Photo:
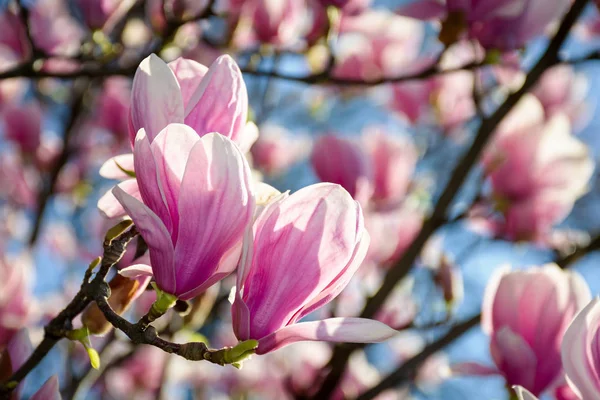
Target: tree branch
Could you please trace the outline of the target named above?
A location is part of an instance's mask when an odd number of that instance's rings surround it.
[[[25,362],[7,381],[0,385],[0,399],[8,399],[12,390],[16,385],[11,385],[22,381],[41,361],[56,344],[65,336],[66,332],[72,330],[72,321],[78,315],[91,303],[95,294],[106,286],[105,278],[111,267],[117,263],[124,253],[127,245],[138,233],[137,228],[133,227],[112,240],[104,241],[104,255],[99,270],[92,281],[84,280],[79,291],[70,303],[55,317],[44,327],[44,338]]]
[[[377,385],[358,396],[356,400],[368,400],[372,399],[382,392],[390,388],[398,386],[413,379],[416,372],[420,365],[430,356],[446,347],[458,339],[472,328],[478,325],[481,319],[481,313],[457,324],[444,335],[438,339],[426,346],[420,353],[408,360],[386,377]],[[585,255],[595,251],[600,250],[600,235],[598,235],[586,246],[579,248],[569,255],[555,261],[556,264],[563,269],[568,268]]]
[[[367,302],[361,314],[362,318],[372,318],[385,301],[396,285],[401,280],[409,273],[422,248],[430,237],[445,221],[447,211],[457,193],[499,124],[518,102],[535,84],[546,70],[559,62],[558,53],[573,26],[585,8],[588,0],[576,0],[569,11],[563,19],[558,30],[542,56],[528,74],[524,83],[520,89],[508,96],[504,103],[490,116],[483,119],[472,145],[453,170],[452,174],[435,206],[431,215],[424,223],[420,232],[399,260],[388,272],[379,291],[371,298]],[[329,364],[330,371],[314,398],[329,398],[339,383],[351,354],[360,346],[354,345],[336,346]]]

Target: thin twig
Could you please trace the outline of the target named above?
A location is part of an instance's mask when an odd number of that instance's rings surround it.
[[[7,381],[0,385],[0,400],[8,399],[16,384],[22,381],[41,361],[58,342],[63,338],[68,331],[72,330],[72,321],[78,315],[91,303],[95,294],[100,292],[106,285],[105,278],[111,267],[117,263],[124,253],[127,245],[138,233],[137,228],[133,227],[104,245],[104,255],[99,269],[94,278],[91,282],[83,282],[80,290],[69,304],[44,327],[44,338],[25,362]]]
[[[558,30],[542,56],[528,74],[521,88],[507,97],[504,103],[491,115],[483,119],[471,147],[455,167],[450,178],[437,202],[431,215],[424,223],[420,232],[396,264],[388,271],[378,292],[368,300],[361,314],[362,318],[372,318],[385,301],[396,285],[401,280],[408,274],[426,242],[430,237],[446,220],[446,213],[457,193],[473,167],[476,163],[485,146],[500,123],[519,101],[535,84],[546,70],[559,62],[558,53],[573,26],[585,8],[588,0],[576,0],[569,11],[564,17]],[[314,398],[329,398],[339,383],[351,354],[359,345],[344,345],[336,347],[329,363],[330,371]]]

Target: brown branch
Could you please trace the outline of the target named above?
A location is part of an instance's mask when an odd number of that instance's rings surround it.
[[[63,138],[63,147],[59,156],[55,161],[48,175],[46,184],[40,189],[36,203],[37,205],[33,227],[28,240],[29,245],[33,246],[37,240],[40,232],[41,226],[48,202],[50,198],[55,192],[62,169],[67,163],[73,152],[72,141],[75,135],[76,125],[79,116],[83,109],[84,97],[86,91],[89,86],[88,82],[83,83],[75,82],[75,93],[73,97],[70,117],[65,127],[65,132]]]
[[[72,321],[78,315],[91,303],[95,295],[106,286],[105,278],[111,267],[117,263],[124,253],[127,245],[138,233],[134,226],[111,241],[104,242],[104,255],[99,270],[92,281],[84,280],[79,291],[69,304],[44,327],[44,338],[25,362],[7,381],[0,385],[0,399],[8,399],[16,383],[21,382],[41,361],[48,353],[65,335],[68,331],[72,330]]]
[[[569,11],[564,17],[558,30],[542,56],[528,74],[522,87],[507,97],[505,101],[492,115],[483,119],[471,147],[455,167],[450,178],[437,202],[431,215],[425,222],[420,232],[396,264],[388,271],[378,292],[368,300],[361,314],[362,318],[372,318],[385,301],[396,285],[401,280],[409,273],[422,248],[430,237],[445,221],[447,211],[457,193],[499,124],[518,102],[535,84],[546,70],[559,62],[558,53],[573,26],[585,8],[588,0],[576,0]],[[337,346],[329,363],[330,371],[314,398],[329,398],[339,383],[351,354],[359,346],[355,345]]]
[[[420,365],[430,356],[451,344],[458,339],[472,328],[478,325],[481,319],[481,313],[457,324],[444,335],[428,345],[418,354],[405,362],[394,371],[383,379],[380,383],[358,396],[356,400],[369,400],[374,398],[383,391],[400,385],[413,379],[416,372]],[[586,246],[578,248],[572,253],[554,262],[563,269],[568,268],[585,255],[595,251],[600,250],[600,235],[598,235]]]

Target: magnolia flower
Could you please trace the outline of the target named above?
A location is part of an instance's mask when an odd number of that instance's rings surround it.
[[[321,181],[339,184],[347,190],[353,198],[364,204],[370,199],[373,190],[372,183],[373,172],[370,164],[370,160],[362,150],[358,143],[348,139],[329,134],[321,137],[315,142],[311,157],[311,163],[317,175]]]
[[[590,291],[582,277],[575,272],[563,271],[555,263],[522,271],[499,270],[490,281],[485,291],[482,315],[482,328],[491,336],[490,349],[492,357],[498,369],[497,373],[503,375],[509,385],[521,385],[535,395],[542,393],[560,376],[562,369],[560,345],[569,323],[576,314],[590,299]]]
[[[233,59],[226,55],[219,57],[208,69],[195,61],[179,58],[168,65],[153,54],[142,61],[136,72],[132,86],[130,137],[132,144],[139,129],[145,128],[149,141],[153,141],[157,134],[170,123],[184,123],[192,128],[201,136],[211,132],[217,132],[238,143],[243,143],[243,136],[246,126],[248,103],[246,88],[240,70]]]
[[[561,0],[555,1],[550,8],[546,0],[416,0],[397,11],[403,15],[421,19],[439,18],[443,20],[440,40],[447,44],[453,43],[464,36],[478,40],[481,45],[487,49],[514,50],[522,47],[531,39],[538,35],[542,34],[549,24],[557,19],[566,11],[570,4],[570,0]]]
[[[134,148],[136,179],[139,190],[138,199],[127,193],[131,181],[125,181],[114,188],[113,193],[132,219],[148,245],[154,279],[161,290],[184,300],[193,298],[234,270],[241,254],[243,233],[252,219],[254,208],[254,201],[250,169],[241,151],[230,139],[214,132],[201,137],[190,127],[181,124],[170,124],[157,135],[152,142],[143,128],[138,132]],[[150,266],[135,266],[124,269],[135,275],[135,271],[149,273]]]
[[[409,69],[415,67],[414,63],[420,52],[425,32],[424,25],[418,21],[395,15],[389,12],[369,10],[354,16],[345,15],[341,18],[339,37],[334,48],[335,64],[333,75],[340,78],[360,80],[375,80],[380,78],[397,76],[414,72]]]
[[[252,159],[254,166],[269,175],[276,175],[281,174],[288,168],[295,163],[303,159],[310,151],[310,143],[308,139],[293,135],[282,127],[275,125],[260,126],[260,136],[251,148]]]
[[[33,349],[28,333],[25,329],[21,329],[15,334],[2,351],[0,351],[0,384],[5,383],[5,380],[11,377],[13,373],[18,370],[32,353]],[[14,390],[13,394],[15,398],[19,398],[19,394],[23,386],[23,380]]]
[[[305,0],[254,0],[247,3],[251,4],[249,12],[252,19],[252,27],[257,39],[261,42],[282,46],[288,46],[298,42],[306,30],[307,14],[307,9]]]
[[[600,400],[600,355],[598,351],[598,345],[600,338],[600,298],[596,297],[575,317],[565,334],[562,343],[562,360],[568,384],[578,397],[583,400]]]
[[[510,239],[528,239],[543,240],[553,225],[563,219],[570,211],[576,199],[585,193],[588,181],[592,175],[594,164],[585,145],[576,138],[571,135],[569,121],[564,115],[556,115],[545,123],[543,107],[534,96],[526,96],[501,124],[495,137],[483,157],[483,164],[490,179],[497,210],[503,215],[504,219],[493,228],[496,232]]]
[[[23,153],[34,154],[40,144],[42,116],[42,111],[38,103],[31,102],[20,106],[14,105],[9,105],[3,110],[2,117],[4,121],[4,131],[6,138],[17,144]]]
[[[2,278],[0,281],[0,348],[4,347],[11,339],[15,335],[17,331],[25,326],[30,315],[31,303],[30,295],[28,289],[28,281],[29,265],[22,260],[14,260],[8,261],[0,258],[0,275]]]
[[[307,322],[296,322],[329,302],[342,291],[364,259],[369,243],[369,236],[364,228],[361,208],[344,189],[337,185],[325,183],[306,187],[288,197],[282,195],[267,206],[254,222],[253,234],[248,234],[245,246],[245,253],[239,266],[235,300],[232,307],[234,332],[239,340],[256,339],[258,343],[257,354],[264,354],[296,341],[374,342],[385,340],[393,335],[396,331],[377,321],[358,318],[336,318]]]
[[[88,26],[93,29],[102,28],[106,22],[117,9],[121,2],[117,0],[77,0],[76,2],[82,12],[85,21]]]
[[[154,54],[142,61],[134,77],[131,100],[129,132],[132,143],[138,130],[143,128],[150,143],[169,123],[184,123],[193,128],[200,137],[212,132],[217,132],[229,138],[238,144],[244,152],[248,150],[258,135],[257,127],[252,123],[246,123],[248,107],[247,91],[240,70],[230,56],[221,56],[208,68],[194,61],[180,58],[167,65]],[[129,179],[134,169],[133,154],[126,154],[109,159],[101,168],[100,175],[112,179]],[[99,209],[109,218],[120,217],[125,211],[109,192],[102,197],[98,203]],[[135,180],[131,180],[122,188],[130,194],[135,195],[139,190]]]
[[[37,0],[33,8],[30,9],[29,20],[29,26],[31,30],[31,36],[36,46],[50,55],[75,56],[80,49],[80,45],[85,33],[72,16],[71,16],[66,3],[60,0]]]
[[[365,139],[367,150],[370,156],[373,170],[373,186],[374,184],[373,201],[396,204],[402,201],[406,195],[409,188],[418,158],[418,152],[413,142],[406,138],[388,135],[385,134],[380,130],[376,128],[369,130],[366,134]]]

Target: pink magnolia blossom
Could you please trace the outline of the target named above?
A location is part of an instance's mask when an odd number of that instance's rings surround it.
[[[496,223],[495,232],[511,239],[525,239],[544,240],[553,225],[563,219],[570,211],[576,199],[583,195],[593,171],[594,165],[584,144],[571,135],[568,119],[563,115],[557,115],[544,122],[544,111],[540,103],[532,96],[528,96],[518,105],[499,127],[499,131],[483,157],[483,163],[490,180],[497,209],[502,213],[504,220]]]
[[[546,118],[550,118],[555,115],[563,113],[568,116],[571,122],[580,126],[584,125],[588,122],[590,111],[589,106],[585,101],[589,86],[587,79],[583,74],[577,74],[571,66],[567,65],[559,65],[550,69],[543,74],[538,83],[531,92],[538,98],[544,109]]]
[[[253,228],[253,240],[247,239],[245,246],[246,250],[239,267],[236,295],[232,310],[234,332],[239,340],[255,339],[259,341],[257,354],[265,354],[291,343],[300,341],[372,342],[385,340],[397,332],[377,321],[357,318],[337,318],[297,323],[300,319],[331,301],[347,284],[362,262],[369,244],[369,236],[364,228],[361,208],[344,189],[337,185],[325,183],[306,187],[288,197],[282,195],[267,206],[257,218]]]
[[[135,223],[149,247],[153,275],[159,288],[184,300],[192,298],[232,272],[236,267],[241,253],[243,233],[251,221],[254,210],[254,201],[250,169],[241,151],[230,139],[215,132],[201,137],[191,128],[182,124],[170,124],[151,141],[142,128],[138,134],[134,148],[134,158],[137,183],[139,190],[138,199],[128,193],[132,181],[125,181],[114,188],[113,193]],[[149,266],[136,268],[148,272]]]
[[[417,150],[413,142],[406,138],[388,135],[379,129],[372,128],[366,133],[364,138],[367,150],[370,156],[373,169],[373,180],[374,186],[373,201],[389,204],[396,204],[402,201],[406,195],[408,191],[419,155]]]
[[[77,54],[84,36],[83,30],[71,16],[66,3],[60,0],[38,0],[30,11],[30,16],[29,24],[31,31],[31,35],[36,46],[50,55],[73,56]]]
[[[365,214],[365,224],[372,238],[372,242],[367,255],[367,260],[381,266],[389,266],[389,264],[399,258],[409,246],[420,231],[424,219],[423,212],[407,204],[403,204],[400,206],[389,210],[373,211],[367,211]]]
[[[17,144],[23,153],[34,154],[39,146],[40,142],[42,118],[42,110],[37,102],[32,102],[22,105],[10,105],[5,108],[2,113],[2,117],[4,124],[4,130],[6,138]]]
[[[424,36],[424,25],[418,21],[395,15],[385,11],[376,11],[370,10],[355,16],[343,16],[340,23],[339,37],[334,48],[335,64],[333,75],[339,78],[361,80],[375,80],[385,77],[391,77],[411,73],[414,68],[421,69],[420,65],[415,66],[415,61],[420,52]]]
[[[8,378],[22,366],[33,351],[33,347],[26,329],[19,330],[5,346],[0,347],[0,383],[6,383],[2,381]],[[13,390],[13,395],[18,398],[24,383],[23,381]]]
[[[274,125],[266,125],[260,127],[260,136],[251,148],[252,159],[254,166],[269,175],[279,175],[292,165],[307,156],[310,150],[310,142],[306,139],[292,134],[282,127]]]
[[[546,0],[416,0],[398,10],[400,14],[416,18],[425,19],[439,18],[443,20],[442,41],[451,43],[460,38],[461,33],[470,38],[478,40],[481,45],[487,49],[496,48],[502,50],[511,50],[521,48],[531,39],[543,33],[546,28],[566,11],[570,4],[570,0],[558,0],[549,8]]]
[[[162,380],[161,379],[168,354],[156,347],[147,345],[141,345],[131,358],[127,360],[119,367],[108,371],[105,377],[105,384],[107,391],[111,397],[118,399],[124,399],[131,398],[132,393],[136,393],[136,398],[145,399],[152,399],[156,397],[156,392],[160,387]]]
[[[307,29],[307,6],[304,0],[252,0],[247,2],[249,16],[252,20],[252,29],[258,41],[284,47],[293,45],[298,42]]]
[[[25,60],[29,55],[30,51],[27,39],[25,28],[19,16],[9,7],[8,7],[0,11],[0,46],[6,46],[13,53],[18,60]]]
[[[106,22],[117,9],[121,2],[117,0],[77,0],[76,2],[82,12],[85,21],[88,26],[93,29],[98,29],[103,27]]]
[[[105,81],[101,92],[97,99],[95,121],[95,123],[111,132],[118,137],[127,137],[129,132],[128,117],[129,119],[130,97],[131,86],[129,80],[121,77],[111,77]]]
[[[338,184],[344,187],[350,194],[355,199],[364,204],[370,199],[373,190],[372,181],[373,173],[369,158],[362,150],[359,143],[346,138],[340,137],[332,134],[328,134],[319,138],[314,144],[311,159],[312,165],[319,179],[324,182],[329,182]]]
[[[217,132],[241,144],[246,126],[248,103],[246,88],[240,71],[234,60],[227,55],[219,57],[209,68],[191,60],[179,58],[168,65],[154,54],[143,60],[136,72],[132,86],[130,137],[132,144],[139,129],[144,128],[150,141],[169,123],[184,123],[194,129],[201,136],[211,132]]]
[[[541,267],[535,267],[522,271],[499,270],[490,281],[485,291],[482,315],[482,327],[491,337],[490,347],[492,358],[509,385],[521,385],[535,395],[542,393],[560,376],[562,369],[560,345],[564,334],[572,319],[591,298],[590,291],[582,277],[575,272],[564,271],[554,264],[548,264]]]
[[[600,337],[600,299],[596,297],[575,317],[565,334],[562,343],[562,360],[568,384],[578,397],[585,400],[600,400],[600,355],[597,350]]]
[[[31,313],[31,301],[29,290],[28,274],[30,273],[29,265],[22,260],[10,260],[0,259],[0,276],[2,276],[0,283],[0,349],[7,345],[7,344],[19,329],[23,328],[27,323]]]
[[[129,133],[132,145],[136,134],[141,128],[145,129],[148,140],[152,142],[158,133],[170,123],[184,123],[194,129],[200,137],[211,132],[217,132],[236,142],[244,152],[248,150],[258,135],[256,125],[247,122],[248,102],[246,89],[241,73],[234,60],[227,56],[221,56],[208,68],[194,61],[181,58],[167,64],[155,55],[151,55],[141,63],[135,75],[132,89]],[[130,171],[134,170],[133,155],[129,154],[109,159],[100,170],[102,176],[112,179],[127,179],[131,177],[122,170]],[[124,210],[109,192],[100,199],[98,207],[109,218],[123,216]],[[135,180],[131,180],[122,188],[134,196],[139,190]]]

